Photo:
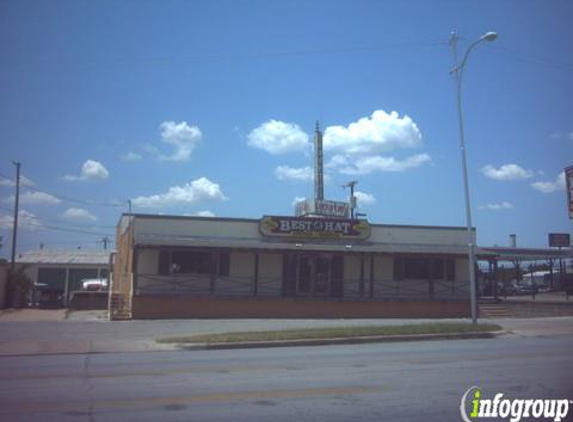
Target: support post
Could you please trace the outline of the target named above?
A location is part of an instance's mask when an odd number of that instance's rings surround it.
[[[365,292],[365,270],[364,253],[360,253],[360,281],[359,285],[360,293],[360,297],[363,297]]]
[[[259,252],[255,252],[254,259],[254,279],[253,292],[253,296],[258,296],[258,281],[259,271]]]
[[[370,254],[370,274],[369,272],[370,280],[370,295],[369,293],[370,298],[373,298],[374,296],[374,279],[375,281],[374,274],[374,254]]]

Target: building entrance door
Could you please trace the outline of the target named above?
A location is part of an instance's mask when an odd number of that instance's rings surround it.
[[[330,292],[331,276],[331,257],[318,255],[305,255],[299,256],[297,268],[297,294],[301,295],[318,296],[328,296]]]

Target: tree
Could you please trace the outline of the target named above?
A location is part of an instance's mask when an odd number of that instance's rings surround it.
[[[12,307],[21,307],[24,303],[23,299],[28,295],[33,288],[34,282],[25,271],[30,267],[27,265],[19,265],[10,269],[8,273],[8,291],[10,292],[9,297]]]

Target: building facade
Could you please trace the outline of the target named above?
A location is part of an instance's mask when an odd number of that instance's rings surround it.
[[[260,220],[123,214],[117,228],[117,254],[114,260],[110,299],[110,314],[112,318],[218,318],[241,317],[291,318],[412,317],[464,317],[469,315],[469,293],[467,247],[467,232],[465,228],[368,224],[366,220],[267,216]]]

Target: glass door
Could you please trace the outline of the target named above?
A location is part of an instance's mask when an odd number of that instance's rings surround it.
[[[331,267],[331,258],[326,256],[312,255],[307,255],[298,257],[297,274],[297,295],[320,296],[328,296],[330,293]]]

